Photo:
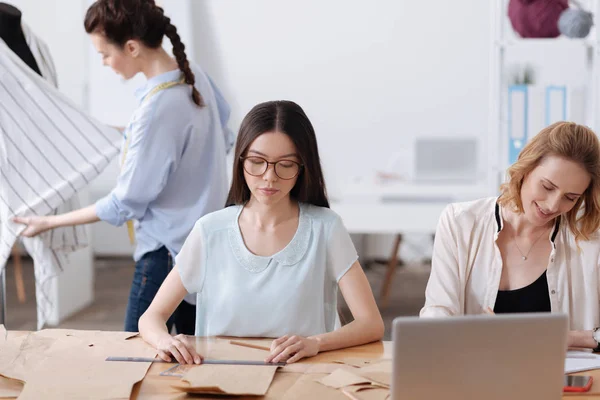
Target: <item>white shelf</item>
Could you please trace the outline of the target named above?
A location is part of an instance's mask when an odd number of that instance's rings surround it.
[[[593,48],[597,48],[600,47],[600,43],[589,38],[577,39],[568,38],[563,36],[555,38],[519,38],[503,40],[495,40],[495,45],[505,48],[523,47],[530,46],[572,46],[581,46]]]
[[[448,184],[399,182],[395,183],[361,182],[345,184],[341,191],[341,197],[347,202],[376,201],[374,202],[384,201],[401,203],[407,201],[444,201],[451,202],[471,200],[489,195],[484,184],[468,184],[452,183]]]

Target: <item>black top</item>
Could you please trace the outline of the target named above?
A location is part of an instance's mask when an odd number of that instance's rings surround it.
[[[499,290],[494,308],[494,313],[514,313],[537,312],[551,312],[550,296],[548,286],[546,270],[534,283],[525,287],[514,290]]]
[[[27,44],[24,34],[21,27],[21,12],[13,6],[5,3],[0,3],[0,39],[2,39],[14,53],[18,55],[26,64],[38,74],[41,75],[39,68],[31,51]]]

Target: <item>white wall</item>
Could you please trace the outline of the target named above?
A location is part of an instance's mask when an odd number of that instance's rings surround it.
[[[83,29],[83,18],[85,11],[83,1],[63,0],[46,0],[42,1],[30,0],[9,0],[5,3],[13,4],[22,11],[22,22],[26,23],[30,28],[48,44],[58,72],[59,89],[79,105],[83,104],[86,84],[86,58],[81,56],[87,50],[87,39]]]
[[[204,43],[210,42],[210,54],[198,52],[203,63],[223,85],[233,106],[233,125],[237,126],[245,113],[258,102],[275,99],[291,99],[303,106],[315,126],[330,192],[334,196],[344,180],[352,176],[368,173],[370,169],[382,166],[395,149],[405,145],[414,135],[482,135],[487,122],[488,18],[470,18],[471,34],[458,20],[450,20],[448,16],[460,17],[460,7],[455,2],[435,1],[431,2],[385,1],[367,2],[336,0],[283,2],[275,0],[255,0],[251,2],[210,0],[196,3],[197,38]],[[474,15],[487,16],[487,3],[473,0],[465,3],[464,8]]]

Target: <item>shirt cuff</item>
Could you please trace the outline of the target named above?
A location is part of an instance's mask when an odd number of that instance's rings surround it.
[[[97,216],[103,221],[107,222],[112,225],[116,226],[120,226],[124,224],[127,220],[131,219],[126,211],[119,207],[119,203],[116,197],[112,192],[106,196],[100,199],[95,203]]]

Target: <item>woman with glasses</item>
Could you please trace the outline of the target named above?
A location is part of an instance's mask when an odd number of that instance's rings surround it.
[[[236,144],[232,182],[226,208],[202,217],[196,224],[175,261],[175,267],[166,279],[149,308],[140,320],[140,332],[146,341],[157,348],[161,359],[170,360],[172,356],[180,363],[200,363],[201,357],[182,336],[170,337],[164,323],[187,293],[197,293],[196,336],[274,337],[266,362],[292,362],[324,351],[362,344],[382,339],[384,327],[369,284],[358,261],[358,257],[349,235],[339,216],[329,209],[314,129],[299,105],[289,101],[277,101],[259,104],[252,109],[242,122]],[[355,319],[342,328],[339,323],[336,303],[338,286]]]

